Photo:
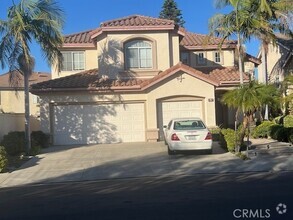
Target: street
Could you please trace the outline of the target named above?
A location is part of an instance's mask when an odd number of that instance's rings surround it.
[[[20,187],[0,188],[0,213],[1,219],[101,219],[197,219],[203,220],[208,219],[281,219],[285,220],[293,219],[293,193],[292,189],[293,177],[293,172],[265,172],[261,173],[207,174],[198,174],[189,176],[179,175],[164,177],[147,177],[75,182],[27,185]],[[278,209],[281,214],[278,213],[276,207],[281,204]]]

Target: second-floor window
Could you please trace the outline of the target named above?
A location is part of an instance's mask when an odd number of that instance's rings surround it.
[[[62,72],[63,71],[72,71],[85,70],[85,58],[84,51],[64,51],[66,52],[62,52],[63,58]]]
[[[203,52],[201,52],[197,54],[197,64],[200,65],[205,65],[206,64],[206,60],[205,55]]]
[[[181,52],[180,57],[181,62],[184,64],[189,65],[190,64],[189,57],[189,53],[187,52]]]
[[[135,40],[129,42],[125,44],[125,56],[127,68],[148,69],[149,69],[153,68],[152,49],[152,45],[150,42],[142,40]]]
[[[217,63],[221,63],[222,62],[221,57],[221,53],[219,52],[215,52],[214,55],[214,62]]]

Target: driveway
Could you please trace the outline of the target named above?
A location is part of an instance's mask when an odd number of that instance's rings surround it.
[[[152,176],[185,175],[239,172],[261,172],[287,170],[285,171],[293,170],[293,158],[292,156],[293,148],[287,144],[285,147],[280,147],[283,151],[273,150],[279,147],[281,143],[270,143],[270,149],[266,149],[268,143],[256,141],[257,148],[250,152],[251,160],[244,161],[229,152],[224,152],[219,146],[217,142],[214,143],[213,150],[213,154],[207,155],[198,153],[188,154],[180,154],[172,156],[168,156],[166,147],[163,142],[153,143],[133,143],[80,146],[54,146],[43,150],[43,153],[34,157],[17,170],[10,173],[0,174],[0,187],[16,186],[25,184],[48,183],[72,181],[87,181],[100,179],[121,178],[130,178]]]

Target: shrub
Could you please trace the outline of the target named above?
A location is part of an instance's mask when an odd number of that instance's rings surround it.
[[[4,171],[5,170],[8,163],[7,154],[5,148],[2,146],[0,146],[0,173]]]
[[[209,130],[212,134],[213,141],[220,141],[220,135],[221,129],[217,127],[213,127],[215,128],[209,128]]]
[[[289,127],[293,127],[293,115],[288,115],[284,117],[284,127],[288,127],[287,128]]]
[[[271,137],[276,140],[284,142],[288,142],[289,138],[289,133],[290,129],[280,125],[273,125],[272,128],[271,133]]]
[[[49,136],[41,131],[34,131],[31,133],[32,145],[33,146],[39,146],[43,148],[45,148],[49,146]]]
[[[1,141],[0,145],[4,146],[6,151],[9,155],[16,155],[24,151],[25,147],[25,133],[23,132],[13,131],[15,132],[9,132],[8,134],[3,136],[3,140]]]
[[[28,153],[32,156],[34,156],[40,153],[41,149],[42,148],[38,145],[32,145],[31,150],[30,148],[30,153]]]
[[[236,143],[235,131],[229,128],[227,129],[221,129],[221,133],[223,136],[225,141],[224,143],[227,148],[229,152],[235,152],[235,144],[236,146],[235,141]],[[238,131],[236,135],[238,136]]]
[[[293,143],[293,127],[289,127],[291,128],[288,128],[288,141],[291,143]]]
[[[276,124],[270,121],[265,121],[261,123],[261,124],[254,128],[254,130],[252,132],[252,137],[257,138],[266,138],[271,135],[271,131],[272,127],[273,126]]]

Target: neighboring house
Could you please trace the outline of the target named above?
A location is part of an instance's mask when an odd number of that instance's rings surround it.
[[[25,120],[24,111],[25,113],[24,94],[23,77],[19,74],[15,74],[17,81],[17,85],[11,86],[9,79],[9,73],[5,73],[7,74],[0,75],[0,135],[0,142],[4,135],[11,131],[24,131]],[[40,130],[40,122],[39,118],[40,114],[39,97],[30,93],[30,127],[32,131]],[[51,74],[47,73],[35,72],[29,79],[30,85],[48,80],[51,78]]]
[[[17,74],[18,84],[17,86],[12,86],[9,80],[9,73],[5,73],[5,74],[0,75],[0,112],[3,113],[24,113],[24,93],[23,76],[19,74]],[[42,82],[51,79],[51,74],[47,73],[39,72],[35,72],[30,76],[29,80],[29,84],[32,85],[32,84]],[[30,95],[30,114],[34,116],[39,116],[40,112],[39,104],[39,100],[38,96],[31,94]]]
[[[268,45],[267,62],[268,82],[274,83],[278,84],[283,81],[285,77],[291,74],[293,74],[293,39],[283,35],[278,35],[278,38],[275,45],[271,44]],[[259,82],[265,82],[265,76],[263,73],[264,64],[263,63],[258,66],[259,79],[258,77]],[[258,56],[260,58],[262,57],[261,51]]]
[[[62,51],[64,58],[63,69],[59,74],[53,65],[52,80],[36,84],[31,86],[31,92],[40,96],[41,114],[41,129],[45,132],[51,134],[53,145],[109,143],[151,141],[163,140],[163,126],[168,124],[169,120],[174,117],[200,117],[210,127],[233,124],[234,116],[230,114],[227,108],[219,102],[222,94],[239,84],[239,73],[236,66],[238,60],[235,55],[236,41],[225,41],[221,50],[217,47],[222,40],[218,38],[207,39],[206,36],[189,32],[175,25],[173,21],[137,15],[126,17],[105,22],[101,24],[99,28],[65,36]],[[249,75],[244,74],[244,81],[248,83]]]

